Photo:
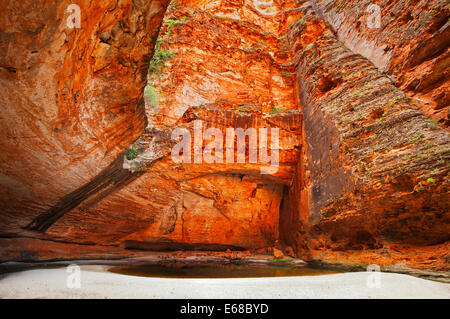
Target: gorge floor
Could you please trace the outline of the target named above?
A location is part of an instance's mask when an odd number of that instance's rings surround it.
[[[369,273],[361,272],[315,276],[215,279],[183,279],[149,278],[121,275],[108,272],[106,266],[81,266],[81,285],[79,289],[68,289],[66,283],[68,274],[64,268],[56,269],[32,270],[2,276],[0,280],[0,298],[99,298],[103,299],[128,298],[184,299],[197,298],[205,299],[220,298],[238,298],[242,299],[255,298],[273,299],[278,298],[381,298],[450,298],[450,285],[425,280],[401,274],[381,273],[379,288],[370,288],[367,284]]]

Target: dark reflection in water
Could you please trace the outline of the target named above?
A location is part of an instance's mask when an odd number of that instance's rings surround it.
[[[161,265],[149,264],[116,266],[109,269],[110,272],[127,275],[146,277],[175,278],[243,278],[266,277],[295,276],[313,276],[338,273],[335,271],[304,266],[274,265],[251,265],[221,264],[183,264],[177,263],[175,264],[167,264]]]

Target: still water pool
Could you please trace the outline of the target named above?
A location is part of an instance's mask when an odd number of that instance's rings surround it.
[[[125,265],[111,267],[108,271],[119,274],[146,277],[173,278],[245,278],[268,277],[295,276],[313,276],[338,273],[335,271],[305,266],[277,265],[248,265],[226,264],[183,264],[178,263],[174,264],[157,265],[153,264]]]

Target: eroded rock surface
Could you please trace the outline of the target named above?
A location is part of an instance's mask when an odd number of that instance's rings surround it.
[[[366,57],[381,70],[387,72],[395,85],[414,97],[416,107],[448,129],[450,122],[450,114],[449,110],[450,102],[449,72],[450,68],[450,23],[448,19],[450,8],[448,1],[405,1],[401,0],[387,1],[378,1],[375,6],[371,2],[363,1],[344,1],[312,0],[319,14],[325,18],[332,25],[340,40],[346,44],[353,52],[361,54]]]
[[[329,249],[336,251],[359,249],[376,249],[393,242],[415,245],[441,244],[449,240],[449,221],[448,172],[450,135],[447,131],[429,123],[428,118],[418,111],[410,97],[396,88],[393,82],[365,58],[351,51],[340,42],[327,24],[317,16],[309,5],[305,3],[301,23],[293,26],[287,35],[293,42],[292,47],[296,49],[297,76],[299,93],[304,117],[305,156],[300,174],[302,183],[292,195],[294,202],[298,201],[296,194],[301,193],[298,204],[302,236],[295,237],[298,247],[307,247],[311,252]]]
[[[104,2],[100,5],[81,5],[86,29],[65,30],[65,3],[45,7],[41,16],[19,16],[33,5],[7,3],[8,19],[0,18],[1,81],[9,89],[4,98],[6,116],[2,118],[2,146],[6,149],[1,162],[2,205],[0,229],[2,248],[1,258],[35,260],[60,257],[131,256],[130,250],[254,250],[281,254],[333,263],[390,265],[401,262],[412,268],[448,270],[449,210],[448,166],[450,158],[450,137],[447,129],[447,21],[440,16],[449,10],[443,1],[390,2],[382,7],[382,28],[367,29],[367,3],[352,1],[219,1],[185,0],[170,4],[157,41],[156,37],[167,3],[163,1]],[[172,132],[183,127],[194,137],[196,122],[203,122],[202,134],[209,128],[257,128],[270,127],[279,129],[279,168],[269,174],[261,174],[262,163],[239,163],[176,163],[171,159]],[[128,146],[136,155],[126,159],[125,151]],[[141,94],[151,65],[144,100]],[[15,27],[11,17],[22,19]],[[15,152],[23,154],[15,160]]]
[[[2,114],[0,120],[1,133],[0,178],[1,217],[0,230],[2,234],[14,234],[30,223],[33,218],[56,205],[61,198],[77,190],[110,165],[125,148],[140,136],[146,125],[142,96],[147,74],[148,64],[153,54],[153,48],[168,1],[131,1],[79,1],[81,17],[80,28],[69,28],[68,21],[72,13],[66,11],[71,1],[2,1],[0,5],[0,77]]]
[[[96,195],[53,223],[45,233],[55,238],[119,245],[132,248],[159,249],[194,249],[261,248],[273,245],[279,236],[279,211],[284,187],[290,184],[294,176],[301,139],[302,119],[295,98],[294,78],[288,66],[283,66],[289,56],[281,56],[278,30],[284,20],[279,18],[274,21],[256,12],[251,0],[246,5],[224,2],[215,4],[199,1],[191,1],[170,8],[156,49],[171,53],[171,57],[165,64],[157,66],[156,71],[150,73],[150,81],[159,96],[158,105],[147,105],[148,129],[133,145],[139,149],[137,158],[126,163],[129,168],[142,176],[108,196]],[[250,164],[247,156],[245,164],[227,163],[175,164],[169,154],[174,143],[167,142],[174,128],[186,127],[194,137],[193,123],[200,120],[203,124],[202,134],[209,128],[217,128],[225,134],[226,128],[260,128],[275,127],[280,130],[279,155],[280,166],[273,174],[261,175],[261,164]],[[84,220],[76,229],[72,226],[77,220]],[[237,10],[242,17],[228,14]],[[271,55],[280,56],[278,61]]]

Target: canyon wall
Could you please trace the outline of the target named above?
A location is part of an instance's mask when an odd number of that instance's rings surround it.
[[[448,129],[450,122],[450,90],[448,81],[450,66],[450,23],[448,19],[450,8],[448,1],[398,0],[370,1],[317,0],[311,1],[318,14],[331,24],[338,37],[349,49],[366,57],[381,70],[386,73],[396,86],[400,88],[414,98],[415,105],[426,115]]]
[[[295,98],[294,79],[288,68],[282,66],[287,57],[276,60],[268,53],[280,51],[277,33],[281,19],[273,20],[257,13],[249,0],[246,4],[229,2],[212,4],[207,1],[187,1],[169,7],[154,57],[170,53],[171,57],[166,61],[155,65],[155,58],[150,63],[149,86],[153,93],[146,105],[147,130],[132,146],[139,149],[137,158],[126,162],[140,177],[106,196],[95,195],[57,220],[46,230],[46,234],[58,240],[119,245],[123,247],[154,250],[181,249],[256,249],[273,246],[279,235],[279,210],[284,186],[291,182],[296,166],[297,150],[300,146],[302,122]],[[196,120],[203,122],[202,135],[210,128],[216,128],[225,134],[226,128],[253,128],[276,127],[280,129],[280,166],[274,174],[261,175],[262,164],[250,164],[247,155],[246,164],[232,163],[175,163],[170,155],[172,145],[169,141],[173,129],[183,127],[188,128],[194,137],[193,126]],[[234,17],[233,12],[239,12],[243,18]],[[275,108],[286,111],[268,113]],[[152,105],[156,96],[158,105]]]
[[[5,217],[2,230],[3,236],[34,238],[56,242],[154,250],[193,249],[242,249],[271,247],[279,237],[279,211],[284,187],[290,183],[294,174],[301,133],[302,121],[295,98],[294,77],[287,67],[282,67],[287,57],[280,56],[277,62],[270,54],[279,50],[278,30],[281,19],[263,15],[256,10],[251,3],[220,3],[213,5],[204,0],[171,5],[165,20],[164,27],[156,46],[153,61],[146,55],[141,61],[145,72],[134,74],[138,79],[117,76],[114,80],[134,88],[135,93],[142,93],[142,79],[147,77],[148,63],[152,70],[153,63],[163,49],[174,54],[164,69],[157,74],[150,74],[150,79],[157,82],[161,98],[157,109],[147,104],[144,115],[143,100],[135,100],[133,112],[122,109],[117,114],[133,129],[126,134],[125,129],[115,127],[108,130],[116,140],[115,148],[108,150],[108,160],[90,168],[92,172],[88,175],[76,165],[68,164],[68,169],[85,178],[83,183],[54,179],[69,186],[65,192],[54,192],[55,201],[46,200],[47,207],[36,208],[37,215],[28,211]],[[191,129],[195,120],[203,120],[203,134],[209,126],[224,130],[229,127],[242,128],[276,127],[280,129],[280,166],[273,174],[261,175],[262,164],[223,164],[175,165],[169,155],[173,145],[170,141],[171,131],[180,126]],[[111,86],[111,94],[106,95],[90,92],[91,102],[104,104],[118,100],[129,99],[132,95],[124,89]],[[128,143],[139,148],[139,156],[132,161],[125,160],[120,152],[126,150],[120,139],[123,135]],[[85,114],[81,125],[93,130],[89,125],[102,124],[91,113]],[[109,33],[101,29],[98,46],[104,47],[112,41]],[[105,52],[98,54],[109,58],[115,63],[121,63],[122,56],[111,56]],[[78,76],[87,83],[95,80],[81,72]],[[141,50],[148,47],[137,38],[134,44]],[[118,39],[117,47],[121,47],[130,42],[126,39]],[[77,137],[84,146],[85,133],[79,132]],[[230,14],[237,10],[242,14],[242,20]],[[94,71],[100,74],[109,70],[110,66]],[[135,116],[140,122],[133,122],[124,116]],[[156,38],[150,29],[147,36],[155,42]],[[80,159],[78,163],[89,166],[88,159]],[[36,254],[25,251],[21,255],[32,256]],[[170,31],[169,24],[178,19]],[[124,165],[131,165],[131,170],[123,169]],[[29,244],[38,250],[40,244]],[[105,138],[100,145],[108,144]],[[210,45],[221,42],[221,46]],[[196,50],[191,50],[195,42]]]
[[[381,7],[381,28],[367,28],[371,13],[366,11],[369,2],[345,1],[222,1],[184,0],[171,3],[160,1],[81,2],[81,29],[67,29],[66,3],[39,5],[26,1],[19,5],[10,1],[0,6],[6,14],[0,20],[1,80],[4,88],[1,144],[5,151],[0,162],[1,186],[0,260],[34,260],[81,257],[120,257],[147,250],[259,250],[274,246],[303,259],[348,264],[404,264],[417,268],[448,270],[449,210],[448,166],[450,158],[450,138],[448,130],[448,22],[442,19],[449,6],[442,1],[378,2]],[[267,174],[261,174],[262,163],[241,163],[175,163],[171,157],[173,130],[184,128],[193,138],[197,121],[202,121],[201,135],[209,128],[279,128],[280,142],[272,151],[279,151],[279,168]],[[130,150],[137,154],[127,159]]]
[[[297,243],[297,250],[305,249],[305,254],[324,260],[327,254],[334,260],[345,260],[339,253],[353,251],[368,263],[377,259],[381,252],[401,243],[403,252],[407,254],[409,248],[415,256],[418,246],[436,245],[437,255],[441,257],[449,239],[449,200],[448,193],[449,133],[423,115],[409,96],[395,86],[393,81],[366,58],[348,49],[335,35],[329,25],[316,14],[311,4],[305,2],[302,8],[303,15],[299,23],[291,26],[288,36],[296,53],[297,81],[304,122],[304,156],[303,165],[300,169],[304,179],[294,194],[302,193],[298,205],[301,235],[293,238]],[[435,258],[438,265],[447,264],[446,259]]]
[[[0,158],[1,233],[5,235],[19,232],[36,216],[56,204],[60,198],[75,190],[92,179],[112,162],[126,147],[140,136],[146,125],[143,103],[142,90],[146,82],[148,64],[153,54],[153,48],[168,1],[78,1],[81,16],[80,27],[72,27],[72,15],[77,13],[69,8],[70,1],[1,1],[0,6],[0,75],[2,91],[0,103],[2,107],[0,144],[2,151]]]

